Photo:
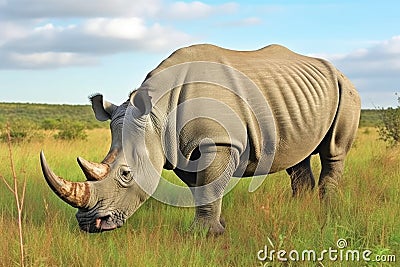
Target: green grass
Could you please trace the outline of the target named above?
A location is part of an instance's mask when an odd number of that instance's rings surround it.
[[[41,141],[16,144],[13,148],[16,169],[19,179],[27,178],[27,183],[23,222],[27,265],[34,266],[261,266],[256,253],[267,245],[269,249],[299,250],[312,249],[318,251],[336,247],[336,241],[340,238],[346,238],[349,249],[371,250],[374,254],[392,254],[397,256],[397,265],[400,260],[400,165],[399,148],[387,148],[377,137],[375,129],[360,129],[356,142],[348,157],[345,173],[340,185],[337,202],[331,212],[327,212],[319,201],[316,191],[297,199],[292,198],[289,177],[283,172],[270,175],[256,192],[248,193],[249,179],[243,179],[223,200],[223,214],[228,225],[225,234],[217,238],[206,238],[200,234],[188,232],[194,213],[193,208],[181,208],[169,206],[150,199],[118,230],[97,234],[89,234],[79,231],[75,216],[75,210],[64,203],[49,189],[42,176],[39,161],[39,151],[44,148],[49,164],[58,175],[73,180],[83,180],[83,176],[75,160],[78,155],[99,162],[108,150],[110,140],[109,131],[105,129],[88,130],[88,140],[70,142],[55,140],[49,135]],[[0,266],[19,266],[18,230],[14,198],[1,181],[0,183]],[[280,263],[276,260],[264,266],[398,266],[394,263],[383,264],[359,262],[333,262],[326,260],[321,263],[308,261]],[[0,174],[11,180],[6,144],[0,143]],[[317,172],[319,168],[318,160],[313,158],[313,167]],[[174,180],[170,172],[164,172],[164,176]]]

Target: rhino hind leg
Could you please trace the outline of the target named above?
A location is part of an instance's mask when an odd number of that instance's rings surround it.
[[[311,155],[310,156],[294,166],[287,169],[286,170],[289,175],[291,179],[291,185],[293,193],[293,196],[298,196],[307,191],[308,191],[312,190],[315,186],[315,182],[314,175],[313,175],[310,163]]]
[[[340,97],[340,102],[335,119],[329,131],[320,145],[318,150],[321,162],[321,172],[318,185],[319,187],[319,194],[321,199],[329,199],[336,195],[337,186],[344,170],[344,164],[345,158],[350,149],[355,138],[358,127],[360,112],[360,100],[358,94],[350,83],[341,76],[340,77],[339,81]]]

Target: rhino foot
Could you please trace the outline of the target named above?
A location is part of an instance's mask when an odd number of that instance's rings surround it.
[[[196,233],[205,234],[208,236],[218,236],[223,234],[225,230],[225,220],[221,218],[220,220],[215,220],[203,218],[196,218],[192,224],[190,228],[190,231]]]
[[[328,200],[338,195],[338,180],[330,177],[324,177],[323,181],[319,183],[319,198],[322,200]]]

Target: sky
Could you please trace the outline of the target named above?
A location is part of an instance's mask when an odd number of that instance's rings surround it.
[[[400,1],[371,0],[348,1],[293,1],[289,0],[273,1],[236,0],[231,1],[111,0],[0,0],[0,102],[18,102],[64,104],[88,104],[88,96],[101,92],[108,101],[119,104],[127,99],[129,92],[139,87],[147,74],[176,49],[196,43],[209,43],[236,50],[255,50],[270,44],[281,44],[298,53],[324,58],[330,61],[354,83],[361,96],[363,108],[398,106],[396,93],[400,93]]]

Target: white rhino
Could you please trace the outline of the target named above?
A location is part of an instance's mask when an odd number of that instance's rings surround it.
[[[112,143],[108,154],[101,163],[93,163],[78,157],[78,162],[87,178],[87,182],[70,182],[59,177],[51,171],[41,151],[42,170],[49,185],[58,196],[70,205],[78,208],[77,218],[81,229],[91,232],[111,230],[121,226],[147,198],[153,195],[159,183],[162,169],[173,170],[180,179],[188,185],[193,195],[196,208],[194,226],[207,229],[212,234],[224,233],[225,224],[221,217],[222,196],[231,177],[248,177],[286,170],[290,176],[294,196],[305,189],[313,189],[315,182],[310,166],[311,154],[319,154],[322,168],[318,183],[321,199],[336,187],[343,170],[345,157],[351,146],[357,130],[360,112],[360,101],[357,91],[348,79],[327,61],[297,54],[280,45],[271,45],[255,51],[232,51],[212,45],[194,45],[176,51],[149,73],[139,89],[131,93],[129,100],[118,106],[103,100],[102,95],[95,95],[91,99],[96,118],[102,121],[111,120]],[[162,193],[168,195],[168,189]]]

